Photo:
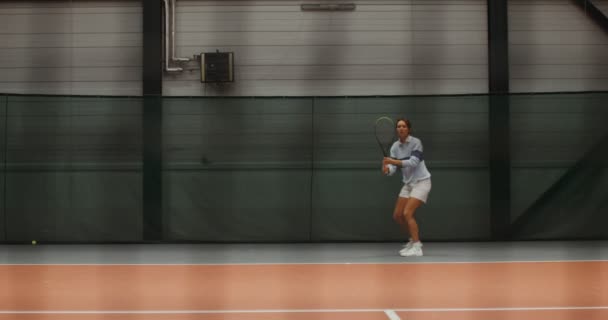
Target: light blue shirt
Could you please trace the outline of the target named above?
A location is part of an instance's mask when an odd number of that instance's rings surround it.
[[[414,183],[431,177],[430,173],[426,167],[424,160],[422,142],[417,138],[409,135],[403,144],[399,139],[393,144],[390,150],[390,158],[402,160],[402,167],[401,169],[403,177],[403,183],[406,184]],[[389,171],[388,175],[392,175],[397,171],[397,166],[393,165],[389,165]]]

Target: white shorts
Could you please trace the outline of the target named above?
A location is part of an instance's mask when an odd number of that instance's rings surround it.
[[[427,202],[428,195],[431,189],[431,178],[420,180],[416,182],[408,184],[404,184],[399,194],[399,197],[408,198],[412,197],[420,200],[425,203]]]

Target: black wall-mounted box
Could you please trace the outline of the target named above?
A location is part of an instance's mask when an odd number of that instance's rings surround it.
[[[207,83],[228,82],[234,82],[234,70],[233,66],[234,56],[233,52],[211,52],[209,53],[201,53],[200,57],[201,71],[201,82]]]

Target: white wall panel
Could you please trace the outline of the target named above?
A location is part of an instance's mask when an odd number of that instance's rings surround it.
[[[483,78],[487,71],[485,66],[451,65],[446,66],[434,65],[403,65],[396,67],[383,67],[366,65],[352,66],[339,65],[335,66],[280,65],[274,66],[267,66],[259,65],[257,66],[243,66],[235,72],[241,80],[293,80],[297,79],[312,80],[346,80],[354,78],[365,78],[369,80],[389,80],[400,79],[407,75],[413,75],[418,79],[430,80],[435,79],[458,79],[469,78],[474,79]],[[166,75],[173,80],[199,80],[201,74],[198,71],[194,72],[188,72],[178,75]]]
[[[472,89],[481,91],[487,87],[487,80],[470,79],[441,79],[417,80],[400,79],[396,80],[275,80],[243,81],[240,86],[216,84],[204,86],[210,92],[202,92],[208,95],[223,95],[246,96],[259,95],[260,91],[269,96],[302,96],[309,95],[311,91],[320,96],[365,95],[372,90],[377,95],[393,95],[404,90],[421,94],[468,94]],[[200,90],[201,84],[194,81],[185,81],[177,80],[167,82],[163,89],[165,95],[188,96],[192,92]]]
[[[167,95],[347,95],[473,93],[487,93],[487,24],[485,0],[439,1],[396,0],[372,1],[354,0],[358,8],[352,12],[301,12],[299,0],[241,1],[177,0],[176,55],[182,57],[218,50],[235,52],[235,83],[221,86],[200,84],[196,61],[185,64],[187,71],[180,74],[165,74],[163,86]],[[142,15],[140,1],[97,0],[89,1],[0,1],[0,92],[15,93],[115,94],[141,95]],[[509,0],[510,85],[512,92],[608,90],[608,35],[569,0]],[[607,0],[594,0],[597,6],[605,10]]]
[[[252,46],[236,46],[206,47],[191,46],[187,47],[178,47],[176,55],[190,57],[195,52],[235,51],[235,65],[240,66],[262,65],[269,66],[293,65],[318,66],[332,66],[366,65],[378,67],[385,66],[395,67],[399,65],[465,65],[476,68],[485,64],[477,63],[481,60],[487,62],[487,50],[486,46],[468,45],[456,45],[384,46],[381,50],[376,46],[358,46],[354,47],[342,46],[315,46],[311,47],[289,46]]]
[[[230,51],[235,53],[235,83],[219,85],[200,83],[197,62],[184,63],[186,71],[176,74],[165,74],[163,86],[165,95],[258,95],[262,96],[343,95],[381,95],[487,93],[487,35],[486,0],[446,1],[418,1],[404,0],[382,1],[353,1],[358,6],[353,12],[301,12],[300,7],[301,1],[289,0],[261,1],[191,1],[179,0],[177,4],[176,35],[176,56],[190,58],[202,52]]]
[[[30,81],[45,82],[88,82],[103,81],[110,82],[114,81],[137,82],[141,77],[141,67],[113,67],[99,68],[91,67],[73,68],[67,67],[49,68],[51,67],[37,68],[28,67],[26,68],[4,68],[2,73],[0,73],[0,82],[26,82]]]
[[[142,16],[141,2],[133,0],[98,0],[94,1],[0,1],[0,93],[39,94],[114,95],[141,95],[142,91],[141,69],[142,63]]]
[[[579,8],[574,2],[566,0],[510,0],[508,4],[509,10],[509,40],[510,88],[512,92],[608,91],[608,34]]]
[[[110,47],[104,48],[87,47],[83,48],[22,48],[0,49],[0,68],[13,68],[17,67],[24,68],[62,67],[75,68],[89,68],[94,67],[98,68],[111,67],[125,67],[136,66],[141,67],[141,48],[137,47]]]

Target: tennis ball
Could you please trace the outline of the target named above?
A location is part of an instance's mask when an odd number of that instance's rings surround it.
[[[37,243],[37,241],[36,240],[32,240],[31,244],[32,242],[32,245],[36,245]]]

